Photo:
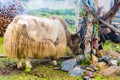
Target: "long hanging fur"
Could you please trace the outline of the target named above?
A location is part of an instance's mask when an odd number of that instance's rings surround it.
[[[44,58],[50,58],[48,57],[58,58],[64,55],[65,49],[66,51],[67,41],[67,37],[66,32],[67,28],[64,26],[66,26],[64,20],[63,20],[60,18],[39,18],[32,16],[25,15],[21,15],[14,18],[14,19],[8,27],[4,35],[4,46],[5,54],[9,57],[27,57]]]

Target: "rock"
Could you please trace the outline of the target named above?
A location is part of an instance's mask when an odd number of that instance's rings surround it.
[[[88,77],[92,78],[94,77],[94,73],[90,71],[86,71],[84,75],[86,76],[90,76]]]
[[[83,65],[79,66],[82,68],[80,69],[85,69],[87,67],[85,66],[81,66]]]
[[[98,50],[97,55],[99,57],[101,57],[105,55],[103,50]]]
[[[87,69],[85,70],[88,70],[94,72],[94,69],[89,66],[85,68]]]
[[[96,64],[97,67],[101,69],[106,68],[108,67],[107,63],[103,62],[100,62]]]
[[[120,67],[118,66],[110,66],[109,68],[103,69],[100,71],[100,74],[104,76],[116,75],[120,75]]]
[[[112,66],[117,66],[118,65],[118,61],[116,60],[111,60],[110,62]]]
[[[96,71],[99,69],[97,67],[92,64],[89,66],[91,67],[95,70],[93,71]]]
[[[83,55],[79,55],[75,58],[77,62],[77,64],[80,64],[84,59],[85,61],[85,56]]]
[[[79,76],[83,75],[84,71],[83,68],[82,70],[80,66],[75,66],[70,72],[69,70],[69,75],[72,76]]]
[[[98,62],[98,58],[96,56],[92,54],[92,64],[96,65]]]
[[[104,62],[109,63],[112,58],[112,57],[108,55],[109,56],[105,55],[107,56],[103,56],[103,57],[99,59],[99,62]]]
[[[61,66],[63,71],[71,71],[77,64],[77,63],[76,59],[69,59],[67,60],[62,62]]]
[[[84,75],[83,80],[89,80],[90,79],[89,76],[85,76]]]
[[[90,66],[86,67],[86,70],[92,71],[93,72],[98,70],[98,68],[92,64]]]

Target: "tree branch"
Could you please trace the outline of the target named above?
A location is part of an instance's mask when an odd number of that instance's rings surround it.
[[[119,34],[120,34],[120,29],[118,29],[106,22],[102,19],[99,19],[99,21],[114,31]]]
[[[119,9],[120,5],[120,0],[115,0],[114,5],[111,9],[106,15],[107,16],[103,16],[102,19],[107,22],[110,22],[112,20]]]

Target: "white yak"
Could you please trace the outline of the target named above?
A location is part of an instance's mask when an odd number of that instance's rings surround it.
[[[28,58],[28,57],[41,58],[53,58],[55,59],[60,57],[64,55],[65,51],[67,46],[71,47],[70,48],[75,54],[79,52],[78,51],[80,46],[80,38],[78,34],[76,33],[72,33],[70,32],[66,23],[62,18],[55,16],[53,16],[49,18],[42,17],[38,17],[27,15],[18,15],[20,16],[16,16],[13,20],[8,26],[4,35],[4,46],[5,54],[9,57],[16,57],[18,62],[17,63],[17,67],[20,68],[22,67],[21,58],[24,58],[26,66],[27,67],[31,68],[32,67]]]

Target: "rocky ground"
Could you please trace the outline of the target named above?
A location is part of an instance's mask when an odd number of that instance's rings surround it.
[[[13,76],[14,77],[18,78],[16,80],[42,80],[40,79],[47,80],[70,80],[68,79],[77,80],[75,79],[82,80],[84,78],[86,80],[90,80],[88,79],[95,80],[103,80],[101,79],[108,80],[119,80],[120,76],[120,66],[119,68],[120,62],[119,64],[120,54],[118,52],[111,50],[107,51],[104,51],[104,55],[100,58],[97,57],[98,61],[98,62],[93,65],[91,60],[90,62],[86,60],[85,60],[81,62],[79,61],[83,59],[83,56],[80,55],[75,58],[69,57],[65,57],[58,60],[58,66],[54,66],[50,63],[50,59],[41,59],[43,60],[37,59],[31,59],[31,62],[33,66],[33,69],[31,71],[27,72],[25,70],[25,64],[23,63],[24,66],[22,70],[17,69],[16,60],[17,59],[1,58],[0,59],[0,80],[4,80],[6,78],[11,78],[11,80],[12,80]],[[28,76],[28,75],[34,77],[33,79],[28,79],[31,77],[25,77]],[[23,78],[24,79],[21,79],[19,78]],[[20,76],[23,75],[22,77]],[[16,75],[18,76],[15,76]]]

